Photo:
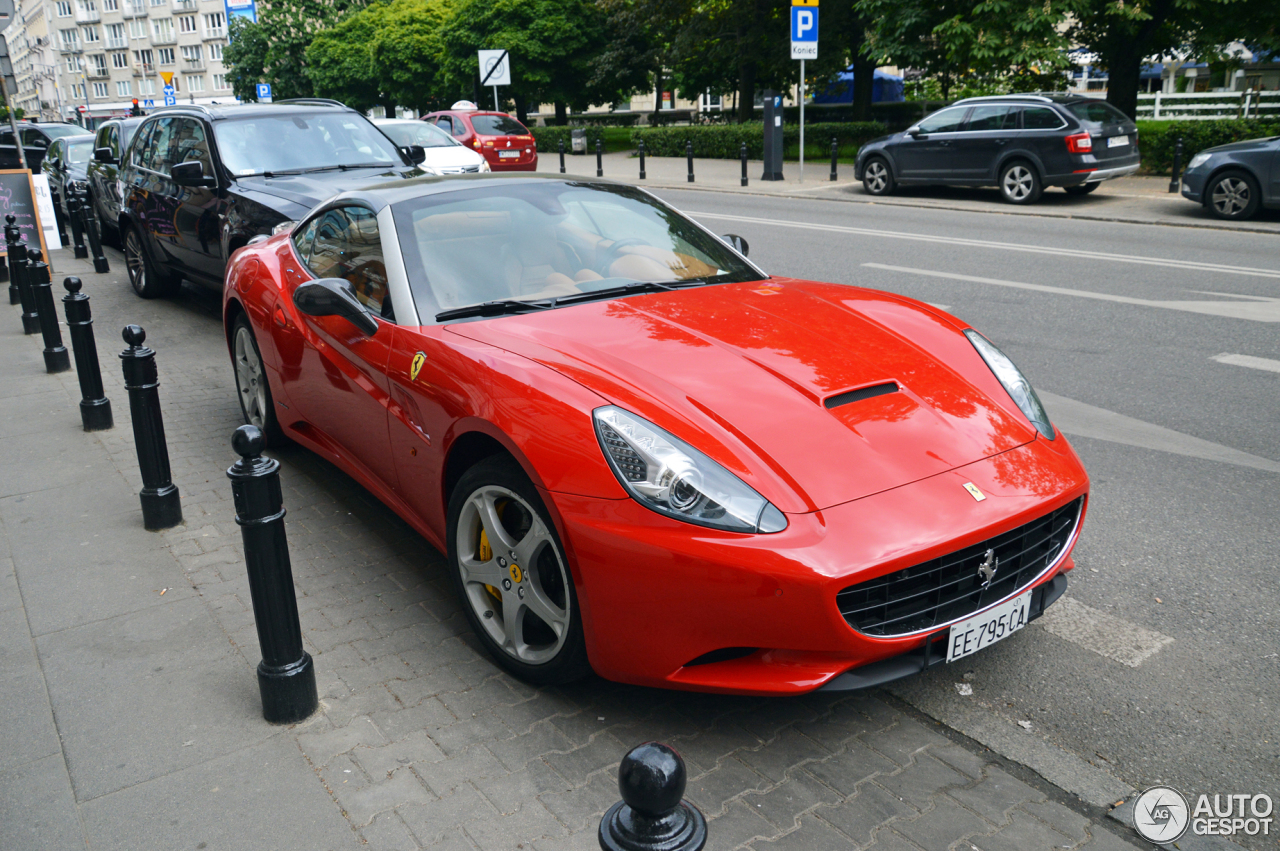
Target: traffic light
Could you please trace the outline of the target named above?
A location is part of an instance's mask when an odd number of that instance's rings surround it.
[[[132,105],[130,114],[135,117],[144,115],[142,109],[140,106],[138,98],[132,98]]]

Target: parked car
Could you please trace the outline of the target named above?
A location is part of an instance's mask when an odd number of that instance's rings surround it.
[[[493,171],[536,171],[538,159],[535,140],[529,130],[515,118],[505,113],[459,108],[455,103],[455,109],[427,114],[422,120],[436,125],[463,144],[481,153]]]
[[[859,150],[854,173],[871,195],[888,195],[898,186],[940,184],[970,186],[997,185],[1005,201],[1021,205],[1037,202],[1045,186],[1061,186],[1070,194],[1088,194],[1104,181],[1133,173],[1140,165],[1137,125],[1105,101],[1071,95],[1007,95],[964,99],[929,116],[902,132],[871,141]]]
[[[1189,200],[1203,204],[1210,213],[1220,219],[1241,220],[1253,217],[1260,207],[1280,208],[1280,135],[1227,144],[1207,149],[1193,156],[1182,175],[1181,194]]]
[[[93,157],[88,166],[88,180],[91,203],[90,210],[97,218],[99,230],[104,240],[117,245],[119,240],[118,220],[122,199],[119,180],[119,164],[136,130],[143,122],[143,118],[110,119],[97,128],[93,145]]]
[[[17,126],[27,163],[27,167],[33,174],[40,172],[41,165],[49,147],[55,139],[67,136],[82,135],[88,132],[85,128],[74,124],[54,123],[37,123],[18,121]],[[0,126],[0,169],[18,169],[22,168],[12,128],[7,122]]]
[[[226,263],[232,253],[256,236],[287,230],[314,206],[344,187],[423,175],[413,162],[414,155],[397,147],[361,114],[335,101],[308,99],[275,103],[217,106],[187,105],[157,109],[139,128],[119,172],[123,198],[119,219],[130,283],[138,294],[149,299],[170,292],[183,278],[221,289]]]
[[[291,438],[346,471],[442,552],[470,626],[499,666],[534,683],[563,683],[593,670],[607,679],[652,686],[737,693],[786,694],[877,685],[965,655],[1020,629],[1063,593],[1088,494],[1088,476],[1021,373],[990,341],[958,319],[906,296],[768,275],[746,259],[742,237],[719,237],[639,188],[580,177],[471,175],[373,186],[337,195],[312,211],[294,230],[251,245],[232,258],[224,291],[224,322],[242,412],[271,439]]]
[[[69,220],[69,211],[67,205],[68,189],[82,190],[87,189],[87,167],[91,158],[94,137],[90,134],[59,137],[53,140],[42,162],[41,171],[47,176],[56,214],[63,223]]]
[[[419,145],[425,150],[425,158],[421,167],[442,174],[475,173],[491,171],[490,166],[482,154],[464,145],[433,123],[407,119],[374,119],[374,124],[399,146]]]

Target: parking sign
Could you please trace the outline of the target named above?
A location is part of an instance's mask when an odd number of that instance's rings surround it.
[[[818,39],[818,0],[792,0],[791,17],[791,59],[808,60],[817,59]]]
[[[257,99],[261,102],[272,103],[272,86],[268,83],[258,83],[256,86]]]

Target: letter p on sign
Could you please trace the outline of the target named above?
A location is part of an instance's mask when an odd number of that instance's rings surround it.
[[[816,0],[793,0],[791,11],[791,59],[816,59],[818,42],[818,9]]]

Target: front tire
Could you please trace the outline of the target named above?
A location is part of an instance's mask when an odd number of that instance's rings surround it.
[[[1260,206],[1260,189],[1255,179],[1246,172],[1236,170],[1225,172],[1215,177],[1207,186],[1204,194],[1206,206],[1213,215],[1220,219],[1236,221],[1251,218]]]
[[[232,360],[240,403],[245,422],[261,429],[269,446],[279,446],[285,439],[276,416],[273,398],[258,345],[247,315],[241,312],[232,325],[231,344]]]
[[[535,685],[561,684],[580,679],[590,672],[576,591],[558,535],[539,494],[519,465],[510,456],[498,455],[483,460],[463,474],[450,499],[447,530],[448,556],[455,587],[472,628],[494,660],[512,675]]]
[[[140,229],[135,225],[130,225],[125,233],[124,252],[129,281],[136,294],[143,298],[151,299],[171,294],[177,290],[181,281],[180,276],[165,272],[159,272],[145,250]]]
[[[863,183],[865,191],[869,194],[876,196],[890,195],[894,190],[895,184],[891,169],[887,161],[881,157],[871,157],[864,166],[863,175]]]
[[[1024,205],[1035,203],[1039,199],[1042,192],[1042,184],[1034,167],[1028,161],[1016,160],[1002,167],[999,176],[999,186],[1002,198],[1009,203]]]

